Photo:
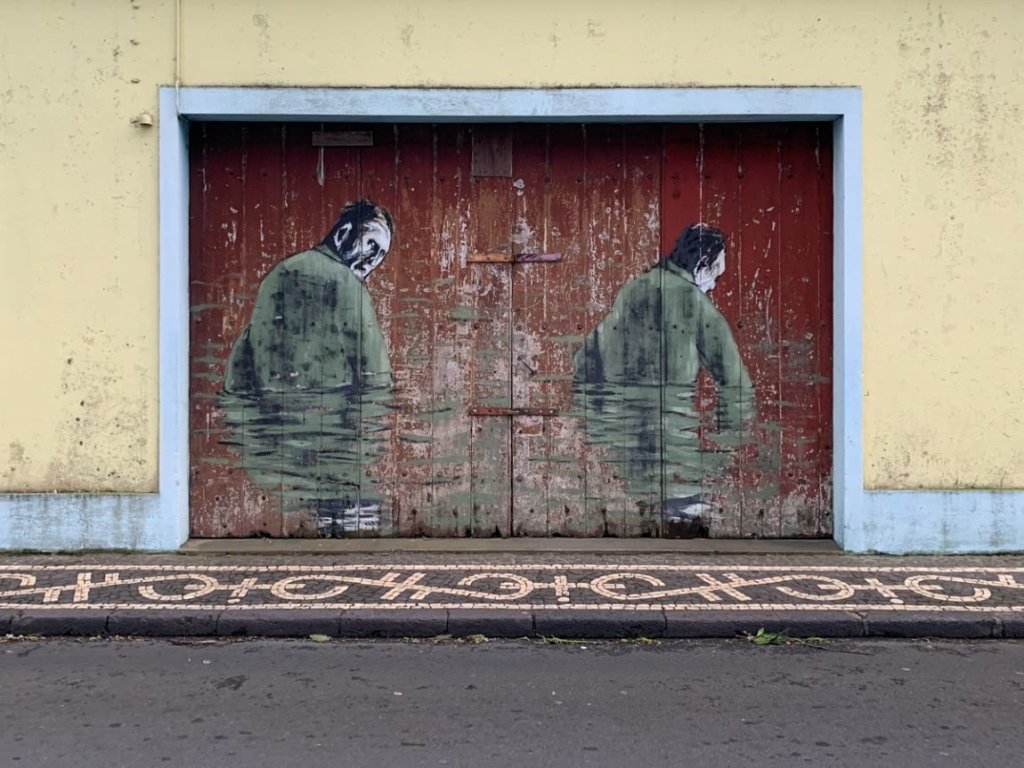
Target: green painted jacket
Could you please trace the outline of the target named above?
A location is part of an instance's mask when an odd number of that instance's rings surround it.
[[[621,288],[610,310],[574,357],[576,402],[585,419],[588,441],[603,448],[605,459],[627,483],[630,494],[650,496],[663,486],[667,497],[684,497],[701,491],[706,478],[726,465],[726,453],[712,455],[702,449],[697,433],[700,422],[695,407],[696,383],[701,366],[706,367],[717,384],[719,441],[741,443],[744,439],[743,426],[755,413],[754,389],[726,319],[695,283],[690,274],[668,263],[650,269]]]
[[[686,386],[695,384],[701,366],[706,367],[718,386],[720,400],[724,399],[727,416],[745,417],[753,400],[753,386],[727,321],[708,296],[699,289],[690,274],[669,262],[649,270],[628,283],[620,290],[611,309],[577,353],[575,362],[577,378],[587,382],[604,382],[617,384]]]
[[[234,345],[227,366],[225,389],[232,394],[332,389],[350,386],[382,386],[390,381],[391,370],[385,340],[368,291],[362,282],[323,245],[284,259],[264,278],[259,287],[251,321]]]

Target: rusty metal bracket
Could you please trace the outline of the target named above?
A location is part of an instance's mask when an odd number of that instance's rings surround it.
[[[548,263],[561,261],[562,253],[522,253],[514,254],[510,252],[484,252],[467,254],[467,263],[476,263],[513,264],[522,263]]]
[[[468,412],[472,416],[502,416],[506,417],[525,416],[533,416],[552,417],[558,415],[558,410],[551,408],[525,407],[512,408],[500,407],[471,407]]]

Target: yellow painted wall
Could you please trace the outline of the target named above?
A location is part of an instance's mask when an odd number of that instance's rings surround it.
[[[436,0],[359,2],[268,0],[181,0],[181,79],[184,85],[448,86],[859,85],[864,92],[865,466],[869,488],[1024,487],[1024,409],[1018,383],[1024,379],[1024,310],[1017,295],[1024,280],[1024,170],[1019,159],[1024,150],[1024,5],[1016,0],[861,0],[854,2],[723,0],[516,0]],[[158,85],[173,83],[176,12],[174,0],[0,0],[0,216],[3,278],[0,282],[0,490],[154,490],[156,481],[157,132],[130,125],[135,113],[155,109]]]
[[[85,490],[144,491],[157,489],[157,133],[134,128],[129,119],[143,110],[156,111],[157,83],[173,81],[174,12],[155,3],[0,0],[0,490],[19,491]]]

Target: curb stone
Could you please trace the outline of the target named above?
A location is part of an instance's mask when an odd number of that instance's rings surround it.
[[[179,610],[152,611],[67,609],[0,613],[0,635],[75,636],[114,635],[148,637],[279,637],[302,638],[315,634],[354,639],[393,638],[482,635],[489,638],[553,637],[579,639],[605,639],[614,638],[731,639],[758,631],[785,632],[789,637],[862,638],[1024,639],[1024,614],[1013,612],[997,614],[868,611],[864,613],[819,611],[785,613],[776,611],[627,611],[540,609],[534,611],[510,609],[425,609],[409,610],[387,609],[331,610],[233,610],[198,612]]]
[[[1016,613],[1007,613],[998,617],[1000,633],[1000,637],[1011,639],[1019,639],[1024,638],[1024,614]]]
[[[292,610],[233,611],[226,610],[219,614],[214,634],[223,637],[307,637],[313,634],[321,634],[333,637],[339,636],[339,630],[342,620],[341,611]]]
[[[667,625],[666,636],[673,638],[731,638],[755,633],[760,629],[774,633],[785,632],[788,636],[796,638],[813,636],[838,638],[851,637],[864,637],[866,633],[863,619],[856,614],[847,612],[783,613],[772,611],[723,611],[714,613],[667,611]]]
[[[344,638],[395,638],[408,637],[423,638],[448,634],[448,611],[443,609],[419,609],[406,611],[383,609],[359,609],[346,611],[342,614],[337,636]]]
[[[207,612],[163,611],[156,612],[132,610],[116,610],[109,614],[106,629],[107,634],[114,635],[148,637],[158,637],[179,636],[184,637],[215,636],[217,632],[218,612]]]
[[[72,610],[61,610],[57,609],[37,612],[25,611],[15,614],[11,622],[10,633],[18,635],[63,636],[90,636],[107,634],[107,623],[110,614],[106,611]]]
[[[563,610],[539,610],[534,612],[534,634],[538,636],[550,637],[588,639],[607,638],[635,638],[640,637],[661,638],[666,636],[666,619],[664,611],[605,611],[584,609],[571,611]]]
[[[480,635],[493,638],[507,638],[528,637],[534,635],[534,616],[530,611],[524,610],[449,609],[448,614],[447,634],[457,637],[463,637],[471,635]]]
[[[768,632],[779,633],[788,626],[788,616],[780,616],[772,612],[722,612],[707,613],[674,611],[668,611],[667,616],[666,635],[671,638],[682,639],[715,638],[735,638],[746,633],[755,633],[762,628]]]
[[[972,614],[954,616],[924,612],[901,612],[897,615],[878,612],[865,612],[864,619],[867,636],[878,637],[917,638],[933,637],[952,639],[975,639],[1001,637],[1004,629],[996,617]]]

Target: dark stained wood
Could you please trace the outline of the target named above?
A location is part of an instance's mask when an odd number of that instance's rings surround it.
[[[462,297],[468,303],[473,319],[472,355],[469,365],[470,404],[474,407],[512,407],[511,341],[512,327],[512,273],[507,265],[488,265],[470,270],[471,293]],[[511,532],[510,490],[512,457],[511,426],[508,419],[472,418],[470,441],[472,532],[473,537],[508,536]],[[491,175],[485,176],[473,175],[470,184],[474,252],[491,252],[509,245],[512,235],[512,186],[506,178]],[[491,126],[474,126],[474,158],[476,158],[481,134],[496,136]]]
[[[477,177],[499,177],[508,178],[512,176],[513,163],[512,142],[512,127],[508,125],[475,125],[472,130],[472,176]]]

